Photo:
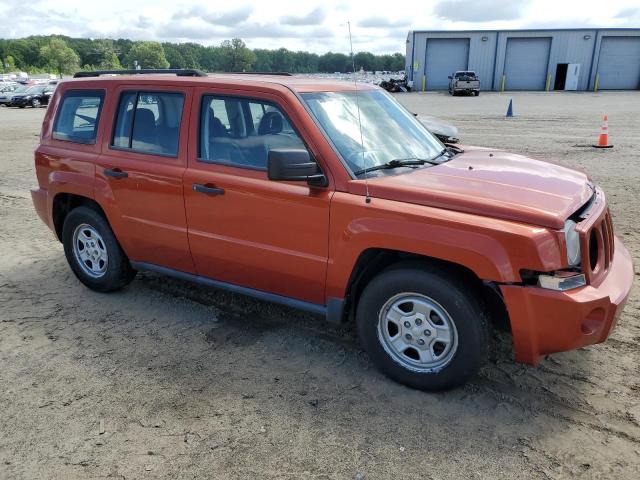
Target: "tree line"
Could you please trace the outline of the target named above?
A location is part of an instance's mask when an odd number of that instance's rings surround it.
[[[263,49],[249,49],[240,38],[226,40],[217,46],[206,46],[195,43],[179,43],[144,41],[134,41],[126,39],[87,39],[53,35],[49,36],[34,36],[18,39],[0,39],[0,58],[3,72],[24,71],[31,74],[44,73],[70,74],[81,69],[86,70],[134,68],[195,68],[210,72],[246,71],[306,73],[324,72],[329,73],[339,72],[344,73],[352,71],[353,67],[351,56],[340,53],[330,52],[320,55],[304,51],[293,51],[283,48],[275,50]],[[404,70],[405,56],[398,53],[390,55],[378,55],[368,52],[359,52],[352,56],[357,70],[374,71],[378,70],[395,71]]]

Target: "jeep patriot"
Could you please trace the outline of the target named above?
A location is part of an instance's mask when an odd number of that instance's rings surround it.
[[[387,93],[376,86],[282,75],[204,74],[198,71],[84,72],[58,86],[47,109],[35,158],[38,187],[31,191],[37,213],[63,244],[69,266],[83,285],[103,293],[127,286],[138,270],[148,270],[306,310],[334,322],[355,321],[362,344],[379,370],[399,382],[422,390],[440,390],[462,384],[478,370],[489,348],[492,327],[503,326],[511,331],[516,361],[535,365],[542,356],[604,341],[612,330],[629,294],[634,274],[631,257],[615,234],[604,192],[583,172],[494,149],[444,145]]]

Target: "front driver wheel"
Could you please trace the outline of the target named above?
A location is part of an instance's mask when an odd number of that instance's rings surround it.
[[[488,319],[480,297],[464,278],[446,270],[428,266],[420,267],[405,265],[391,268],[376,276],[365,289],[360,299],[356,316],[359,336],[371,359],[381,371],[394,380],[411,387],[428,391],[446,390],[465,383],[480,367],[488,350],[490,336]]]
[[[136,272],[131,266],[128,259],[122,250],[105,218],[94,209],[86,207],[78,207],[71,211],[65,219],[62,234],[62,239],[66,258],[72,270],[78,279],[90,289],[102,292],[107,292],[119,289],[128,284],[135,276]]]

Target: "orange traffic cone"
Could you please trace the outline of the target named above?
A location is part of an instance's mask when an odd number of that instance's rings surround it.
[[[608,135],[608,116],[604,115],[603,119],[603,123],[601,127],[601,132],[599,136],[598,144],[592,147],[599,148],[611,148],[614,146],[609,144]]]

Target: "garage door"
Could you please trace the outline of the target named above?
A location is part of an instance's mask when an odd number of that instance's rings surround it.
[[[428,39],[426,49],[426,59],[425,64],[427,81],[427,89],[432,90],[447,90],[449,81],[448,76],[458,70],[467,70],[468,66],[469,48],[469,38],[459,38],[457,39]]]
[[[640,86],[640,38],[636,37],[603,37],[601,44],[600,53],[598,64],[598,71],[600,75],[599,86],[600,89],[638,89]]]
[[[505,78],[505,89],[510,90],[544,90],[546,85],[547,73],[551,38],[508,38],[507,42],[504,71]]]

